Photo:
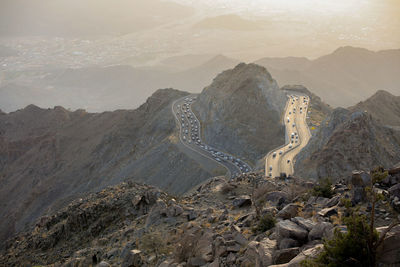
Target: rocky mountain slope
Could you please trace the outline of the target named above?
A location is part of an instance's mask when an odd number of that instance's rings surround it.
[[[361,102],[354,106],[349,108],[349,109],[353,111],[357,110],[361,111],[365,111],[372,115],[373,118],[378,121],[384,125],[389,126],[400,126],[400,96],[396,96],[386,91],[380,90],[372,96],[365,101]]]
[[[392,166],[400,160],[400,132],[396,127],[388,126],[386,124],[397,125],[400,121],[396,116],[397,112],[396,108],[400,103],[397,97],[390,97],[390,94],[386,92],[379,92],[369,99],[347,110],[342,108],[335,109],[332,113],[321,125],[307,146],[298,155],[295,168],[296,174],[302,177],[315,178],[329,177],[333,179],[338,179],[348,177],[353,169],[358,169],[365,170],[375,166]]]
[[[111,187],[73,202],[63,209],[38,219],[35,227],[7,242],[7,248],[0,256],[0,264],[8,266],[33,265],[50,266],[160,266],[166,267],[179,266],[274,266],[278,267],[299,266],[301,261],[309,257],[314,257],[321,252],[323,239],[331,238],[335,229],[345,232],[347,227],[342,223],[348,211],[341,199],[349,199],[354,205],[358,204],[362,214],[368,215],[367,199],[356,193],[365,188],[359,177],[369,177],[368,173],[357,173],[348,181],[335,184],[331,189],[331,197],[313,196],[310,191],[314,183],[297,178],[265,180],[262,174],[250,173],[238,177],[230,181],[216,177],[201,186],[192,194],[179,198],[174,198],[156,188],[130,182]],[[400,227],[394,227],[386,236],[379,252],[378,263],[382,266],[394,266],[400,263],[400,256],[395,252],[399,250]],[[380,190],[388,189],[384,199],[396,209],[400,208],[400,201],[392,200],[399,196],[400,168],[388,170],[389,174],[379,185]],[[376,224],[379,234],[386,230],[388,224],[397,220],[397,212],[383,203],[378,203],[376,209]]]
[[[174,193],[182,193],[215,174],[218,169],[217,165],[211,161],[205,165],[194,161],[190,155],[184,154],[181,145],[178,141],[175,119],[171,111],[172,101],[188,94],[172,89],[158,90],[137,110],[122,110],[97,114],[80,111],[70,112],[59,106],[52,109],[41,109],[32,105],[12,113],[0,115],[0,241],[9,236],[15,231],[20,231],[40,215],[49,210],[56,209],[73,199],[91,192],[95,192],[107,186],[126,180],[144,181]]]
[[[42,109],[33,105],[11,113],[0,113],[0,203],[0,241],[28,227],[39,216],[58,209],[70,201],[91,192],[96,192],[107,186],[116,184],[126,180],[143,182],[157,186],[173,194],[183,194],[209,177],[223,174],[224,170],[215,162],[207,158],[201,158],[194,152],[185,148],[179,141],[175,118],[172,113],[172,102],[189,94],[171,89],[166,89],[155,92],[145,103],[135,110],[118,110],[113,112],[89,113],[83,110],[69,111],[59,106],[52,109]],[[279,89],[276,83],[264,68],[253,64],[239,64],[238,66],[219,75],[210,86],[205,89],[196,102],[196,111],[201,122],[205,143],[241,158],[254,164],[272,148],[284,141],[281,113],[286,101],[285,91]]]
[[[266,67],[277,81],[281,84],[302,84],[308,88],[317,95],[321,97],[323,101],[333,106],[347,107],[355,104],[373,94],[378,90],[386,90],[396,95],[400,95],[400,50],[397,49],[374,52],[366,49],[353,47],[340,47],[332,53],[314,60],[310,60],[303,58],[265,58],[254,62]]]
[[[204,89],[193,106],[193,110],[197,115],[203,126],[203,136],[205,141],[211,145],[229,153],[237,155],[242,159],[250,163],[254,164],[270,150],[276,146],[284,143],[284,129],[281,116],[287,99],[284,91],[280,90],[276,82],[271,76],[265,68],[254,64],[247,64],[241,63],[234,68],[223,72],[215,78],[212,84]]]

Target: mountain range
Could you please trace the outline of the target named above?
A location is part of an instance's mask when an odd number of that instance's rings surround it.
[[[221,55],[189,55],[164,59],[159,65],[143,67],[124,65],[116,65],[104,67],[89,67],[73,69],[54,68],[38,69],[28,71],[4,71],[0,77],[0,108],[9,112],[33,103],[42,107],[51,107],[58,105],[74,109],[84,108],[92,112],[99,112],[107,110],[136,108],[142,103],[158,88],[176,88],[180,90],[197,93],[210,84],[216,75],[227,69],[232,68],[241,61]],[[321,98],[326,103],[335,107],[347,107],[352,106],[367,98],[379,90],[384,90],[396,95],[400,95],[400,50],[389,50],[374,52],[362,48],[342,47],[330,54],[313,60],[305,58],[290,57],[286,58],[265,58],[255,61],[256,64],[266,67],[280,86],[296,84],[301,84],[305,86]]]
[[[157,186],[175,194],[182,194],[210,177],[225,174],[226,170],[212,160],[200,156],[184,146],[179,140],[175,119],[171,107],[173,101],[188,95],[188,93],[170,89],[163,89],[155,92],[145,103],[135,110],[118,110],[113,112],[91,113],[81,110],[72,112],[58,106],[53,109],[44,109],[31,105],[18,111],[0,115],[0,201],[2,202],[0,232],[2,240],[28,227],[39,216],[63,206],[71,200],[80,197],[88,192],[96,192],[107,186],[119,183],[126,180],[139,181]],[[217,77],[211,85],[200,94],[196,109],[199,113],[205,133],[206,141],[225,152],[236,153],[253,164],[278,142],[284,142],[283,128],[280,124],[280,114],[284,109],[285,96],[265,68],[252,64],[241,64],[232,70],[224,72]],[[220,126],[212,121],[216,115],[221,119],[226,127],[221,136]],[[250,106],[263,117],[252,116],[248,113]],[[228,135],[228,130],[232,132],[239,127],[243,130],[232,135]],[[221,145],[214,143],[221,138],[227,139]],[[210,109],[210,102],[215,106]]]
[[[157,186],[173,194],[185,194],[211,177],[225,174],[225,170],[214,161],[198,155],[179,142],[178,129],[171,107],[174,101],[190,94],[170,88],[157,91],[135,110],[118,110],[111,112],[89,113],[84,110],[69,111],[60,106],[50,109],[44,109],[31,105],[17,111],[8,113],[0,112],[0,203],[0,239],[4,240],[16,233],[30,228],[38,217],[55,212],[69,203],[91,192],[97,192],[108,186],[125,181],[143,182]],[[356,169],[364,170],[376,165],[393,166],[400,161],[399,98],[384,91],[379,91],[368,99],[348,109],[338,108],[333,110],[314,93],[301,86],[285,86],[280,88],[270,73],[263,66],[241,63],[232,69],[222,72],[198,96],[192,110],[198,115],[205,142],[220,150],[239,156],[258,170],[264,170],[262,160],[269,151],[285,142],[282,116],[285,105],[287,91],[297,91],[311,97],[308,120],[312,133],[311,141],[296,157],[295,175],[310,179],[330,177],[336,180],[347,177]]]

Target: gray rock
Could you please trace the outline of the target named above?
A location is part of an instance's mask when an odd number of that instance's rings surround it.
[[[233,200],[233,203],[232,203],[235,208],[238,208],[246,206],[250,206],[252,204],[250,196],[246,195],[245,195],[238,197]]]
[[[138,267],[142,266],[144,261],[143,262],[142,252],[139,250],[131,250],[125,257],[123,260],[122,265],[122,267]]]
[[[198,216],[198,212],[193,209],[190,209],[187,214],[187,218],[189,222],[190,221],[195,220]]]
[[[386,235],[382,245],[379,249],[377,254],[379,255],[378,262],[379,263],[383,266],[400,266],[400,226],[396,226],[390,231]],[[387,228],[388,227],[382,227],[377,229],[379,233],[380,232],[381,232]]]
[[[183,208],[179,205],[173,204],[169,207],[168,208],[168,216],[171,217],[175,217],[181,215],[183,212]]]
[[[224,238],[220,236],[218,236],[215,240],[213,244],[214,244],[213,251],[214,249],[214,255],[218,257],[224,256],[227,252],[227,250]]]
[[[135,242],[128,242],[123,249],[121,253],[120,258],[123,259],[128,255],[131,250],[136,248],[136,246]]]
[[[352,200],[351,200],[354,205],[355,205],[364,201],[365,201],[366,195],[365,189],[362,187],[356,187],[352,189]]]
[[[104,261],[102,261],[96,266],[99,267],[109,267],[112,266],[108,263]]]
[[[275,249],[276,249],[277,243],[275,240],[271,240],[267,238],[266,238],[261,241],[260,241],[259,245],[258,252],[262,266],[268,266],[272,264],[272,254]]]
[[[280,218],[285,219],[289,219],[297,216],[299,211],[300,206],[296,204],[292,203],[291,203],[287,205],[282,209],[282,210],[278,212],[277,217]]]
[[[170,267],[174,266],[174,260],[172,259],[168,259],[164,261],[157,267]]]
[[[236,259],[236,257],[234,253],[229,253],[226,260],[226,263],[230,265],[234,263],[235,263]]]
[[[301,227],[309,231],[316,225],[316,223],[308,219],[306,219],[302,217],[295,217],[290,220],[294,222],[297,224]]]
[[[327,222],[320,222],[309,232],[308,237],[309,241],[320,239],[321,239],[324,237],[331,237],[333,233],[333,226],[331,223]]]
[[[280,240],[279,245],[279,249],[285,249],[289,248],[298,247],[300,244],[301,243],[296,240],[289,238],[284,238]]]
[[[294,248],[289,248],[275,251],[274,256],[274,264],[282,264],[287,263],[294,258],[300,253],[300,248],[298,247],[292,247]]]
[[[213,262],[209,264],[209,267],[219,267],[220,265],[220,259],[218,258],[216,258]]]
[[[389,188],[388,191],[390,195],[391,198],[398,197],[400,200],[400,183],[398,184],[397,184]]]
[[[189,262],[190,266],[202,266],[206,264],[207,262],[203,259],[200,257],[194,257],[190,258],[188,262]]]
[[[278,234],[281,239],[284,238],[291,238],[299,241],[303,241],[307,239],[308,231],[295,223],[289,220],[285,220],[283,221],[278,222],[277,227]]]
[[[369,185],[371,180],[371,178],[369,174],[363,171],[353,171],[352,173],[351,182],[352,186],[357,187],[364,187]]]
[[[342,196],[338,195],[336,196],[335,196],[330,199],[329,200],[326,204],[326,207],[332,207],[338,204],[339,204],[339,202],[341,198],[341,197]]]
[[[267,193],[265,196],[265,200],[273,203],[279,205],[277,204],[281,204],[287,202],[288,198],[287,194],[281,191],[274,191]]]
[[[152,225],[155,224],[159,223],[160,219],[167,216],[167,206],[165,202],[161,200],[157,200],[155,205],[151,208],[150,212],[147,217],[146,222],[146,228],[147,228]]]
[[[295,258],[293,258],[290,262],[282,266],[293,267],[299,267],[301,266],[301,262],[305,260],[306,259],[312,259],[318,256],[318,254],[322,251],[323,245],[321,244],[319,244],[309,249],[304,250],[298,254]]]
[[[120,252],[118,248],[113,248],[115,249],[112,249],[108,252],[106,254],[106,258],[109,259],[113,258],[120,254]]]

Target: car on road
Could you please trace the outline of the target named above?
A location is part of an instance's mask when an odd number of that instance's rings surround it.
[[[275,158],[277,154],[276,152],[273,152],[273,156],[272,154],[273,158]]]
[[[290,150],[293,146],[291,143],[289,146]]]
[[[282,155],[283,153],[283,151],[281,149],[279,152],[279,155]]]
[[[271,170],[272,172],[272,168],[273,168],[271,164],[269,167],[270,172]]]
[[[288,158],[287,163],[290,163],[290,159],[289,160]]]

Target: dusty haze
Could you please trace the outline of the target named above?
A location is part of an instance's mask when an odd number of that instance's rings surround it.
[[[158,88],[174,87],[183,90],[199,92],[212,81],[216,74],[241,62],[254,62],[266,57],[305,57],[311,60],[330,54],[340,47],[348,46],[365,48],[374,51],[400,48],[400,2],[393,0],[299,0],[295,1],[285,0],[204,0],[200,1],[186,0],[163,1],[159,0],[84,0],[39,0],[35,1],[13,0],[3,0],[0,5],[0,109],[10,112],[32,103],[44,107],[59,105],[74,109],[84,108],[90,111],[98,111],[137,107]],[[308,72],[304,74],[304,69],[293,68],[293,59],[288,59],[279,67],[292,72],[277,79],[282,87],[286,82],[307,84],[312,90],[333,91],[335,86],[324,86],[324,82],[315,82]],[[398,87],[384,84],[376,86],[377,81],[373,81],[374,86],[363,91],[363,82],[357,82],[353,99],[347,102],[331,101],[329,94],[320,96],[334,106],[347,106],[370,96],[377,90],[384,89],[396,94]],[[345,83],[346,91],[354,85]],[[328,65],[339,65],[343,63],[332,62]],[[383,68],[394,69],[392,64]],[[397,75],[397,64],[393,76]],[[383,76],[379,80],[391,78]],[[267,68],[275,68],[266,64]]]

